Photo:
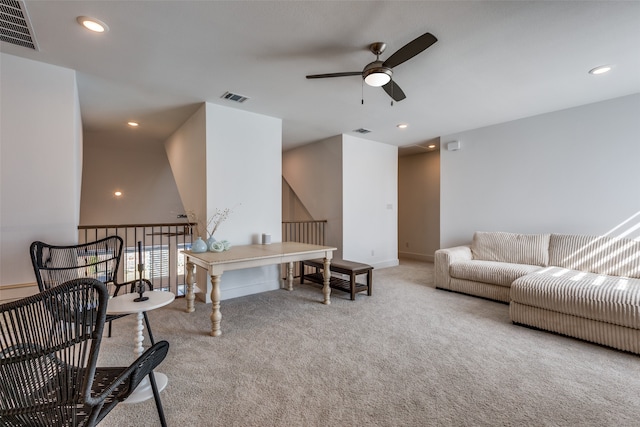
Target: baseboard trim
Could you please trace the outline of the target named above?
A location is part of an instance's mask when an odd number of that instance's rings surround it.
[[[32,283],[16,284],[6,285],[0,286],[0,302],[4,303],[17,300],[38,293],[38,288],[36,282]]]
[[[402,259],[416,260],[426,262],[434,263],[434,255],[406,252],[399,252],[398,257]]]
[[[393,260],[389,260],[375,263],[372,263],[368,264],[371,265],[375,269],[379,269],[398,266],[399,264],[399,260],[397,259],[391,259]]]

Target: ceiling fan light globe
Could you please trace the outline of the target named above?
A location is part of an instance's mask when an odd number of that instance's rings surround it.
[[[384,86],[386,84],[391,80],[391,76],[384,72],[372,72],[365,77],[365,83],[371,86],[376,87]]]
[[[382,66],[382,61],[376,61],[367,65],[363,71],[363,77],[366,83],[371,86],[378,87],[383,86],[391,80],[392,72],[390,68]]]

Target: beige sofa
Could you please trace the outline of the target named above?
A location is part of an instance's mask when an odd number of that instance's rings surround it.
[[[512,322],[575,337],[640,355],[640,242],[627,239],[604,237],[556,234],[522,234],[498,232],[476,232],[470,245],[438,250],[435,255],[435,279],[436,287],[508,303]]]

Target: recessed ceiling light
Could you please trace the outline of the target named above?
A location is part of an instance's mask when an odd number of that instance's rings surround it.
[[[107,32],[110,28],[103,22],[94,18],[82,16],[77,17],[77,22],[81,25],[87,29],[91,31],[100,33]]]
[[[436,148],[436,145],[435,144],[430,144],[432,145],[428,145],[429,150],[430,149],[432,149]]]
[[[133,121],[129,121],[127,124],[132,127],[138,127],[139,125],[139,123]]]
[[[402,123],[400,124],[398,124],[397,127],[401,129],[404,129],[408,127],[408,124]]]
[[[588,72],[593,75],[598,75],[606,73],[610,71],[611,71],[612,67],[608,65],[604,65],[592,69]]]
[[[115,191],[114,194],[116,197],[120,197],[122,196],[122,192],[120,191]]]

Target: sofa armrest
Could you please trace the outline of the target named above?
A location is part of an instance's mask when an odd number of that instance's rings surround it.
[[[450,278],[449,269],[451,264],[458,261],[471,260],[472,256],[470,244],[464,246],[460,246],[444,249],[440,249],[435,252],[434,265],[435,263],[435,285],[437,288],[450,289]]]

